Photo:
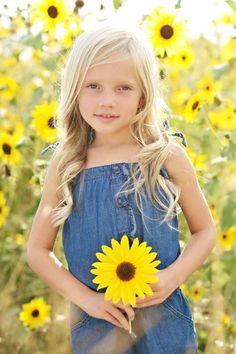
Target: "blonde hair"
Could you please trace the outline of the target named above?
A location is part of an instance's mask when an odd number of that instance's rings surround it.
[[[81,115],[78,106],[78,98],[82,84],[89,68],[104,63],[118,61],[129,58],[133,61],[134,67],[141,87],[144,100],[143,106],[130,121],[130,130],[133,137],[140,147],[140,152],[136,155],[138,164],[131,175],[132,187],[121,192],[134,192],[135,201],[142,214],[141,201],[142,187],[145,186],[148,196],[156,207],[160,206],[166,212],[162,222],[168,222],[175,214],[180,192],[178,187],[169,179],[160,174],[160,170],[171,150],[171,142],[173,138],[169,136],[163,125],[163,113],[164,105],[160,94],[158,65],[151,46],[144,34],[138,29],[132,30],[106,23],[102,23],[91,29],[86,31],[79,35],[70,51],[66,64],[62,73],[58,117],[58,128],[61,134],[61,138],[55,152],[58,158],[57,173],[59,184],[58,188],[63,198],[61,202],[53,211],[52,220],[55,225],[60,225],[66,220],[73,207],[72,187],[74,178],[85,168],[86,158],[91,135],[91,128]],[[163,203],[156,192],[157,183],[160,187],[168,203]]]

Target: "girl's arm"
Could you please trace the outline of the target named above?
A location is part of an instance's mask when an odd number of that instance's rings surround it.
[[[179,285],[186,281],[189,276],[202,265],[212,250],[216,242],[217,234],[217,230],[206,200],[204,195],[199,185],[195,171],[191,161],[184,149],[177,144],[174,149],[173,154],[167,162],[167,169],[169,169],[171,177],[176,184],[180,186],[181,191],[179,203],[184,215],[191,233],[191,238],[182,253],[174,263],[170,267],[175,273],[177,277]]]
[[[208,256],[215,245],[217,234],[216,227],[208,206],[207,202],[199,185],[195,171],[191,161],[183,148],[177,144],[173,144],[173,149],[171,155],[165,160],[165,166],[171,179],[175,183],[181,188],[179,203],[189,227],[191,234],[191,238],[178,258],[168,267],[158,272],[157,277],[161,280],[151,286],[154,292],[153,296],[147,296],[144,300],[140,299],[137,302],[137,307],[144,307],[163,302],[174,290],[187,280],[190,275],[201,266]]]
[[[69,300],[80,307],[92,316],[105,319],[115,325],[121,327],[128,329],[128,322],[124,315],[119,309],[125,310],[129,317],[133,319],[134,313],[130,306],[114,305],[110,302],[106,301],[103,294],[97,292],[92,290],[80,281],[64,268],[60,261],[56,258],[53,252],[54,246],[58,232],[59,227],[55,227],[51,221],[51,211],[60,201],[60,197],[57,190],[58,185],[56,176],[57,164],[58,158],[54,155],[48,168],[46,175],[40,203],[34,218],[27,246],[27,261],[32,270],[36,273],[52,288]]]
[[[54,156],[52,160],[47,172],[43,189],[42,197],[35,216],[33,222],[27,246],[27,259],[28,263],[34,272],[38,274],[44,281],[61,294],[75,303],[79,301],[84,292],[86,294],[86,287],[67,272],[60,262],[54,255],[53,250],[59,228],[53,226],[50,220],[51,211],[60,201],[59,197],[56,192],[57,183],[55,173],[57,165],[57,160]]]

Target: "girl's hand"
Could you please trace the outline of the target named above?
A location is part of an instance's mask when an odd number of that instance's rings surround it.
[[[115,305],[110,301],[105,300],[104,293],[99,293],[90,289],[85,295],[78,305],[83,310],[91,316],[96,318],[103,319],[111,323],[116,326],[127,329],[128,331],[129,327],[128,321],[124,314],[126,312],[128,319],[133,320],[135,315],[133,308],[130,306],[125,306],[120,302]]]
[[[162,303],[179,285],[178,286],[177,280],[173,271],[167,268],[166,269],[160,270],[156,275],[159,280],[157,283],[151,284],[150,285],[153,291],[153,295],[148,296],[147,294],[144,299],[138,298],[140,297],[137,298],[135,308],[140,308]]]

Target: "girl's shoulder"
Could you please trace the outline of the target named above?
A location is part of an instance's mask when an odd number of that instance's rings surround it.
[[[186,182],[186,177],[190,182],[191,178],[192,178],[196,179],[196,175],[194,167],[185,149],[177,143],[173,142],[171,142],[171,151],[164,163],[166,169],[171,180],[179,185]]]

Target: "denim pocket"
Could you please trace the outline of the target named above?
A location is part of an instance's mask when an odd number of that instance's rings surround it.
[[[194,322],[192,316],[191,309],[189,303],[187,299],[183,294],[181,290],[182,289],[178,289],[173,293],[162,303],[165,308],[175,316],[193,326]]]
[[[71,333],[79,328],[81,328],[86,325],[91,318],[92,317],[76,305],[72,303],[70,305],[70,323]]]

